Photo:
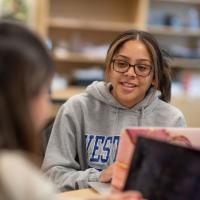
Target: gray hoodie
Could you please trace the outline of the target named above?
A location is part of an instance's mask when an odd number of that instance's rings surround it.
[[[156,90],[155,94],[152,88],[149,90],[145,98],[138,104],[131,108],[127,108],[121,105],[110,93],[111,85],[110,83],[106,84],[105,82],[93,82],[86,90],[84,93],[71,97],[67,102],[63,104],[59,111],[54,124],[47,148],[42,168],[46,174],[56,185],[62,191],[87,187],[88,181],[98,181],[101,171],[114,162],[119,141],[119,136],[122,129],[129,126],[185,127],[186,125],[183,114],[175,107],[159,99],[160,92]]]

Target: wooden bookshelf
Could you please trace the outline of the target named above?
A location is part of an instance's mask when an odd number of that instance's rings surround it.
[[[100,67],[104,67],[104,58],[94,54],[91,56],[78,49],[75,45],[79,44],[84,45],[91,44],[95,46],[109,45],[114,38],[121,32],[130,29],[136,28],[148,31],[155,35],[165,48],[165,45],[179,45],[179,47],[186,45],[188,48],[192,48],[197,44],[200,39],[200,27],[192,30],[185,24],[182,26],[175,28],[171,26],[149,24],[149,17],[154,8],[164,13],[168,9],[168,13],[186,18],[187,13],[186,13],[189,8],[196,8],[200,16],[200,0],[116,0],[72,0],[43,0],[41,1],[37,0],[38,12],[35,16],[37,17],[37,29],[43,38],[47,38],[51,39],[53,47],[53,57],[58,74],[66,74],[66,76],[71,76],[73,71],[80,68],[90,68],[95,66]],[[200,59],[182,58],[173,58],[171,62],[173,72],[177,73],[186,71],[200,73]],[[189,100],[186,100],[185,96],[184,95],[171,101],[178,107],[183,110],[190,125],[200,125],[200,122],[195,121],[198,117],[196,112],[199,105],[196,99],[192,103],[191,111],[195,115],[189,114]],[[58,102],[63,102],[71,96],[76,94],[82,92],[84,88],[73,86],[71,86],[69,81],[69,88],[63,91],[59,91],[52,94],[52,100]],[[64,40],[69,46],[65,55],[60,55],[55,54],[54,49],[58,46],[59,42]],[[193,123],[190,118],[196,118]],[[73,47],[74,43],[76,48]]]
[[[149,26],[147,30],[153,34],[157,35],[172,36],[189,37],[198,37],[199,39],[200,35],[200,28],[198,29],[190,29],[186,27],[178,27],[176,28],[168,26],[156,26],[150,25],[152,26]]]
[[[84,20],[78,19],[58,17],[53,17],[55,18],[49,18],[48,21],[48,25],[50,28],[67,29],[87,30],[105,31],[108,32],[121,32],[129,29],[138,28],[138,26],[137,25],[132,23],[118,22],[97,21],[93,20],[87,21],[89,20]]]
[[[64,102],[72,96],[73,96],[82,92],[85,90],[85,87],[78,86],[80,87],[75,86],[71,86],[65,89],[54,91],[52,92],[51,97],[52,101],[56,102],[60,102],[62,103]]]
[[[81,53],[67,53],[67,55],[65,56],[58,56],[54,55],[54,60],[57,62],[73,63],[77,63],[92,64],[96,64],[103,65],[105,61],[105,59],[101,58],[97,56],[98,57],[91,57],[88,55]]]
[[[172,63],[173,68],[177,68],[188,69],[199,69],[200,71],[200,59],[195,59],[179,58],[173,58]]]
[[[180,3],[189,4],[200,5],[200,1],[198,0],[151,0],[157,2],[172,3]]]

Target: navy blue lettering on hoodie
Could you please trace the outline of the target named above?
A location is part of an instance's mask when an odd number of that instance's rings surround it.
[[[119,136],[110,136],[100,135],[96,135],[88,134],[90,135],[86,135],[86,148],[87,152],[88,164],[89,167],[93,167],[98,165],[101,166],[101,165],[109,162],[112,163],[115,161],[117,150],[119,142]],[[114,155],[113,153],[114,151]]]

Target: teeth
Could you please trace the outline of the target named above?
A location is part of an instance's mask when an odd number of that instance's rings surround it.
[[[132,84],[130,83],[125,82],[121,84],[125,85],[123,86],[130,87],[135,87],[135,84]]]

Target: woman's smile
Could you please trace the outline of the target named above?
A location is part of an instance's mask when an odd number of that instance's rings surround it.
[[[136,88],[137,87],[139,86],[137,84],[125,81],[120,81],[120,83],[121,87],[124,92],[130,92],[130,93],[134,91]]]

